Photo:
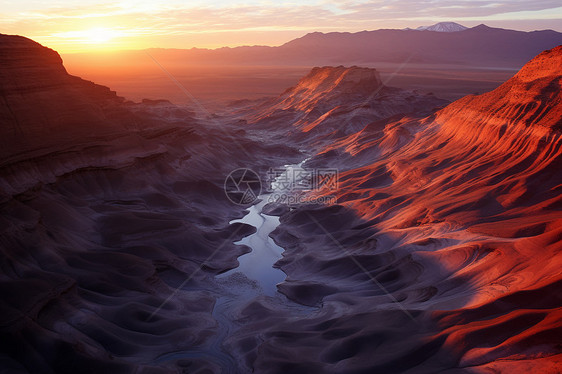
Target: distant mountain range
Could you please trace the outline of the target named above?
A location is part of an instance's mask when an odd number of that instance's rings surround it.
[[[540,52],[562,44],[562,33],[551,30],[526,32],[489,27],[483,24],[470,28],[451,22],[445,22],[415,30],[384,29],[352,33],[346,32],[310,33],[277,47],[255,46],[248,46],[232,48],[227,47],[213,50],[192,48],[188,50],[176,49],[152,49],[151,53],[161,61],[171,61],[192,64],[201,64],[296,65],[332,65],[336,64],[357,65],[382,62],[401,63],[451,64],[467,66],[512,68],[518,69]]]

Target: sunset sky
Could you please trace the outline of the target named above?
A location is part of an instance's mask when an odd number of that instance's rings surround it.
[[[527,30],[553,29],[562,32],[562,8],[560,0],[521,1],[517,0],[477,0],[409,1],[385,0],[365,1],[355,0],[333,1],[264,1],[260,0],[236,1],[227,0],[213,1],[194,0],[186,1],[146,1],[142,0],[109,2],[84,0],[79,2],[34,0],[12,1],[1,0],[0,5],[0,33],[24,35],[64,53],[101,50],[138,49],[153,47],[176,48],[236,46],[241,45],[278,45],[313,31],[355,31],[391,28],[417,27],[443,21],[454,21],[470,27],[482,23],[491,26]]]

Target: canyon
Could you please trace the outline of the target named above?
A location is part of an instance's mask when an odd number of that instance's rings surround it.
[[[23,37],[0,35],[0,212],[0,316],[0,366],[9,373],[117,372],[122,373],[375,373],[417,373],[558,372],[562,366],[562,194],[562,45],[540,53],[495,90],[450,102],[435,95],[393,86],[373,67],[345,66],[316,66],[285,91],[273,97],[227,103],[211,113],[199,104],[178,105],[166,100],[129,101],[108,88],[68,74],[58,53]],[[309,170],[338,169],[337,185],[303,193],[308,196],[335,196],[334,204],[233,203],[225,193],[225,178],[235,169],[251,169],[265,182],[271,168],[286,169],[295,164]],[[248,255],[267,248],[281,251],[276,258],[244,265]],[[269,279],[280,279],[275,290]]]

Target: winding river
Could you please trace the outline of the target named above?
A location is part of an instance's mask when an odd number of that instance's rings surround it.
[[[235,243],[245,245],[251,248],[250,252],[243,255],[238,258],[239,263],[238,267],[217,276],[217,280],[227,278],[239,272],[249,279],[255,281],[264,295],[273,296],[277,295],[277,284],[281,282],[285,279],[286,275],[282,270],[273,267],[274,263],[282,257],[283,248],[279,247],[272,239],[269,235],[279,224],[279,217],[262,214],[262,209],[267,203],[269,195],[261,195],[259,202],[249,208],[247,213],[243,218],[231,221],[230,223],[240,222],[253,226],[258,230],[254,233]]]
[[[274,263],[282,257],[283,248],[277,246],[269,235],[279,224],[279,217],[262,214],[262,209],[267,203],[269,195],[261,195],[256,203],[247,209],[248,213],[243,218],[231,221],[230,224],[240,222],[256,227],[256,232],[235,243],[246,245],[251,248],[250,252],[238,257],[239,266],[215,277],[219,286],[217,299],[212,314],[217,322],[217,333],[209,346],[187,351],[173,352],[160,356],[155,362],[156,364],[170,360],[190,358],[198,358],[214,362],[220,366],[224,373],[236,373],[237,365],[234,358],[224,350],[223,344],[226,338],[234,332],[238,327],[233,321],[236,319],[235,312],[256,298],[262,296],[276,299],[276,304],[287,305],[299,305],[290,301],[283,295],[277,292],[277,284],[283,281],[287,275],[282,271],[273,267]]]
[[[197,358],[212,361],[221,367],[224,373],[236,373],[238,365],[235,358],[226,351],[224,347],[225,340],[237,330],[240,326],[234,322],[237,318],[237,312],[256,298],[265,298],[277,308],[289,311],[292,316],[303,316],[308,315],[317,309],[298,304],[288,299],[282,294],[278,292],[277,285],[285,280],[287,274],[273,265],[282,257],[283,248],[277,245],[269,235],[279,224],[279,217],[263,214],[262,210],[269,200],[270,194],[260,195],[256,203],[247,209],[247,213],[244,217],[231,221],[230,224],[240,222],[256,227],[256,232],[243,238],[234,244],[246,245],[252,250],[238,258],[239,266],[215,277],[218,287],[215,291],[218,296],[211,315],[217,322],[217,333],[208,346],[188,351],[172,352],[158,357],[155,363],[184,358]],[[291,173],[294,166],[286,165],[286,173]],[[272,187],[275,188],[275,182]]]

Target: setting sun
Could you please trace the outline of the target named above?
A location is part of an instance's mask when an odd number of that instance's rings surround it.
[[[121,37],[125,36],[125,33],[119,30],[103,27],[96,27],[84,30],[76,30],[57,33],[52,35],[62,40],[65,40],[67,44],[78,44],[95,46],[96,49],[101,47],[101,48],[105,49],[109,47],[113,47],[114,42]]]
[[[92,29],[83,31],[84,42],[95,44],[105,43],[110,41],[119,36],[120,36],[120,33],[114,30],[103,28],[96,28]]]

